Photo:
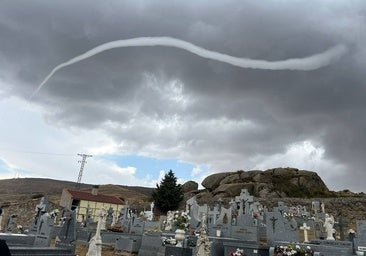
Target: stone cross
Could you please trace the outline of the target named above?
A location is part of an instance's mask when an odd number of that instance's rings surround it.
[[[338,222],[334,224],[339,227],[340,233],[340,240],[343,241],[345,240],[344,231],[344,227],[345,227],[349,224],[344,222],[343,223],[343,218],[342,213],[340,210],[338,213]]]
[[[17,215],[13,214],[10,217],[9,222],[8,220],[8,225],[6,231],[7,232],[11,233],[14,230],[16,221]]]
[[[270,220],[272,221],[273,234],[274,232],[275,234],[275,223],[278,219],[273,216]]]
[[[324,213],[325,213],[325,206],[324,202],[321,202],[320,207],[321,205],[321,212]]]
[[[304,233],[304,242],[307,243],[309,242],[308,237],[308,230],[310,230],[310,227],[304,222],[302,227],[300,227],[301,231],[302,229]]]
[[[249,209],[250,203],[253,203],[254,201],[254,197],[250,195],[247,189],[242,189],[240,195],[234,198],[237,203],[238,201],[240,205],[240,209],[239,213],[242,214],[247,214],[249,213]]]
[[[96,233],[90,240],[89,245],[88,251],[86,255],[87,256],[101,256],[102,248],[102,244],[101,231],[103,219],[105,219],[107,212],[103,207],[99,212],[98,215],[99,218],[98,221]]]
[[[319,201],[313,201],[312,204],[312,210],[314,211],[315,219],[318,219],[318,212],[320,208],[319,203]]]

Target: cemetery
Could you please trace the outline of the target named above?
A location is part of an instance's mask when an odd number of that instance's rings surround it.
[[[80,215],[74,207],[65,207],[62,211],[50,209],[50,205],[44,196],[34,210],[34,219],[30,220],[29,227],[16,227],[16,221],[17,217],[16,213],[9,213],[9,220],[3,224],[3,209],[0,219],[2,250],[9,250],[10,255],[75,255],[75,247],[81,245],[87,248],[87,256],[102,255],[102,247],[108,245],[112,246],[116,255],[164,256],[177,255],[247,256],[314,255],[331,256],[366,255],[366,220],[357,220],[355,229],[348,229],[341,215],[335,217],[326,211],[326,205],[322,202],[314,200],[311,205],[311,209],[298,205],[294,206],[279,202],[277,206],[270,209],[261,203],[244,188],[239,195],[233,197],[227,206],[220,199],[212,208],[206,204],[200,205],[194,196],[186,201],[184,211],[168,211],[166,216],[154,217],[154,203],[150,204],[150,209],[139,213],[132,210],[128,200],[117,210],[112,207],[107,208],[93,209],[93,218],[88,208],[83,212],[84,218],[80,218]]]

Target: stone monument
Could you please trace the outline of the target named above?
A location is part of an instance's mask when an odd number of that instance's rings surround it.
[[[327,233],[327,237],[326,240],[335,240],[335,238],[333,236],[334,217],[332,215],[326,214],[325,216],[324,227]]]
[[[197,240],[197,256],[209,256],[210,254],[211,247],[211,243],[207,234],[206,217],[206,216],[204,213],[201,220],[201,225],[200,234]]]
[[[102,243],[101,232],[103,220],[106,217],[107,211],[103,208],[99,211],[98,216],[99,217],[98,221],[96,233],[90,240],[89,245],[88,251],[86,255],[87,256],[101,256],[102,247]]]

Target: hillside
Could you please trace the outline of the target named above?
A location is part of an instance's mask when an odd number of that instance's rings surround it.
[[[39,198],[44,195],[51,200],[57,203],[60,198],[63,189],[68,188],[75,189],[75,182],[38,178],[19,178],[15,179],[10,179],[0,180],[0,204],[6,204],[20,200]],[[107,184],[108,185],[100,185],[99,188],[100,193],[104,194],[115,195],[131,202],[131,203],[140,202],[148,202],[152,191],[152,188],[133,186],[127,186]],[[82,184],[80,186],[80,190],[85,191],[91,191],[91,189],[94,184]]]

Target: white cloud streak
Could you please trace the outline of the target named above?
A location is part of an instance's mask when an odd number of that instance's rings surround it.
[[[162,46],[179,48],[205,58],[215,60],[235,66],[243,68],[274,70],[297,70],[308,71],[317,69],[326,66],[340,58],[340,57],[346,53],[347,49],[344,45],[337,45],[321,53],[302,58],[295,58],[277,61],[270,61],[236,57],[202,48],[189,42],[174,38],[168,37],[141,37],[137,38],[127,39],[113,41],[100,45],[57,66],[51,71],[37,88],[30,97],[31,100],[47,82],[58,70],[91,57],[102,52],[116,48],[131,47]]]

